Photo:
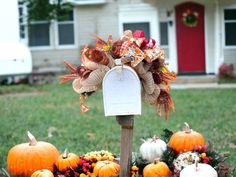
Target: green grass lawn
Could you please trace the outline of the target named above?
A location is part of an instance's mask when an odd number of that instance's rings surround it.
[[[40,140],[47,141],[53,144],[62,152],[66,148],[78,154],[82,154],[91,151],[104,149],[119,154],[120,140],[120,128],[114,117],[105,117],[103,111],[102,93],[99,92],[93,95],[87,100],[88,104],[93,108],[83,116],[79,110],[79,96],[74,92],[69,84],[66,85],[52,84],[43,86],[16,86],[0,87],[0,162],[1,166],[6,167],[6,159],[8,150],[13,146],[20,143],[27,142],[26,133],[28,129]],[[144,104],[142,108],[142,116],[136,116],[135,120],[133,144],[133,151],[138,152],[141,143],[140,138],[152,135],[157,135],[161,134],[163,129],[167,128],[173,131],[181,130],[183,122],[188,122],[194,130],[200,132],[205,136],[206,140],[214,143],[214,147],[221,152],[230,152],[231,155],[228,161],[231,165],[236,165],[236,89],[187,89],[185,90],[172,90],[171,92],[176,108],[176,112],[170,114],[169,120],[167,121],[156,114],[154,107]],[[18,92],[22,91],[34,94],[17,94],[11,95],[5,93]],[[48,129],[53,129],[53,135],[50,139],[48,135]]]

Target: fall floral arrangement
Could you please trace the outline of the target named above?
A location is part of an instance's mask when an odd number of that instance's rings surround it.
[[[235,173],[233,168],[226,164],[225,160],[227,159],[228,155],[219,153],[214,150],[212,144],[206,145],[204,136],[200,133],[190,129],[188,124],[185,124],[182,131],[173,132],[167,129],[163,130],[161,137],[156,136],[149,138],[142,139],[143,142],[140,147],[140,151],[133,154],[132,158],[131,177],[190,177],[232,177]],[[41,141],[37,141],[33,135],[28,132],[29,142],[16,145],[9,150],[7,159],[8,171],[12,176],[31,177],[117,177],[120,171],[119,158],[111,152],[104,150],[88,152],[88,153],[81,155],[69,152],[66,150],[62,153],[60,153],[55,146],[47,142]],[[0,175],[9,177],[6,170],[0,171]]]
[[[189,176],[200,177],[232,177],[235,169],[229,165],[225,162],[229,155],[230,154],[221,154],[214,150],[212,144],[210,143],[206,146],[205,140],[202,134],[197,132],[190,129],[188,124],[186,124],[183,129],[183,131],[179,131],[174,133],[167,129],[163,130],[163,134],[161,136],[162,140],[157,140],[156,136],[150,143],[150,137],[141,145],[139,154],[137,154],[133,161],[133,165],[139,169],[136,173],[136,177],[137,175],[142,173],[143,177],[148,177],[151,175],[145,174],[145,169],[148,165],[157,163],[155,159],[159,162],[165,163],[169,167],[165,172],[169,174],[164,177],[185,177]],[[157,167],[154,166],[153,169],[155,171]],[[164,141],[167,145],[162,145]],[[144,144],[145,150],[142,149]],[[161,169],[158,170],[161,171]]]
[[[60,168],[64,165],[58,165],[60,162],[59,158],[56,163],[56,167],[54,171],[54,177],[92,177],[101,176],[105,174],[109,176],[113,175],[114,176],[119,174],[120,168],[119,164],[115,162],[115,155],[110,152],[103,150],[99,151],[94,151],[84,154],[86,155],[77,156],[77,159],[74,167],[71,162],[68,164],[63,167],[65,168]],[[64,158],[68,161],[70,159],[66,158]]]
[[[120,166],[116,160],[114,154],[105,150],[95,151],[90,152],[82,155],[78,155],[74,153],[70,152],[66,150],[62,153],[59,152],[57,148],[53,145],[47,142],[41,141],[37,141],[35,137],[28,131],[28,136],[29,142],[16,145],[9,150],[7,158],[7,164],[9,175],[4,168],[2,174],[0,168],[0,174],[3,176],[10,177],[10,175],[16,177],[18,176],[23,177],[115,177],[119,174]]]
[[[162,115],[163,110],[167,119],[170,109],[174,110],[174,105],[169,93],[170,89],[169,82],[176,79],[176,74],[168,70],[163,49],[158,45],[154,39],[146,39],[143,31],[137,30],[133,33],[129,30],[123,32],[123,35],[117,40],[113,41],[112,36],[109,36],[107,42],[99,37],[100,36],[94,35],[96,40],[95,47],[91,47],[85,46],[81,51],[81,57],[80,59],[81,63],[79,66],[75,66],[67,61],[65,61],[66,68],[71,72],[60,77],[61,83],[64,83],[70,80],[74,80],[72,84],[74,91],[80,94],[80,109],[83,113],[89,110],[89,106],[85,105],[84,100],[92,93],[101,88],[103,79],[105,75],[111,68],[115,67],[118,60],[120,61],[121,65],[125,65],[130,67],[135,70],[140,79],[142,86],[142,97],[143,101],[156,106],[157,112]]]

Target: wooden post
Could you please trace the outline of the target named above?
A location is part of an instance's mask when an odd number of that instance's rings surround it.
[[[120,157],[120,166],[121,168],[119,177],[130,177],[131,175],[132,149],[133,130],[134,120],[134,116],[132,115],[126,115],[124,116],[116,116],[117,123],[118,122],[121,126],[121,138]]]

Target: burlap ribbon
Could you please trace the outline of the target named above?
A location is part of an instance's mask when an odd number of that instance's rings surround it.
[[[104,61],[100,63],[95,62],[90,59],[86,56],[86,52],[91,49],[85,47],[82,52],[82,56],[81,61],[83,66],[88,69],[92,70],[92,71],[87,78],[77,79],[74,80],[72,84],[74,91],[80,94],[85,93],[87,93],[95,91],[101,88],[102,82],[105,75],[110,69],[111,68],[115,66],[115,63],[113,58],[108,54],[104,53],[106,61],[107,65],[100,64]]]
[[[141,62],[134,68],[141,80],[141,81],[143,88],[142,93],[142,97],[143,101],[144,101],[150,104],[157,104],[157,100],[159,96],[161,87],[163,89],[164,89],[163,87],[158,85],[154,83],[153,75],[152,74],[149,70],[152,64],[148,63]]]

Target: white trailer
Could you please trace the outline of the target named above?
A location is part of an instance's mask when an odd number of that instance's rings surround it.
[[[31,53],[28,47],[21,43],[20,41],[19,24],[18,1],[19,0],[6,0],[8,1],[3,1],[0,7],[0,21],[1,25],[0,32],[0,77],[13,76],[15,76],[25,74],[30,74],[32,71],[32,60]]]

